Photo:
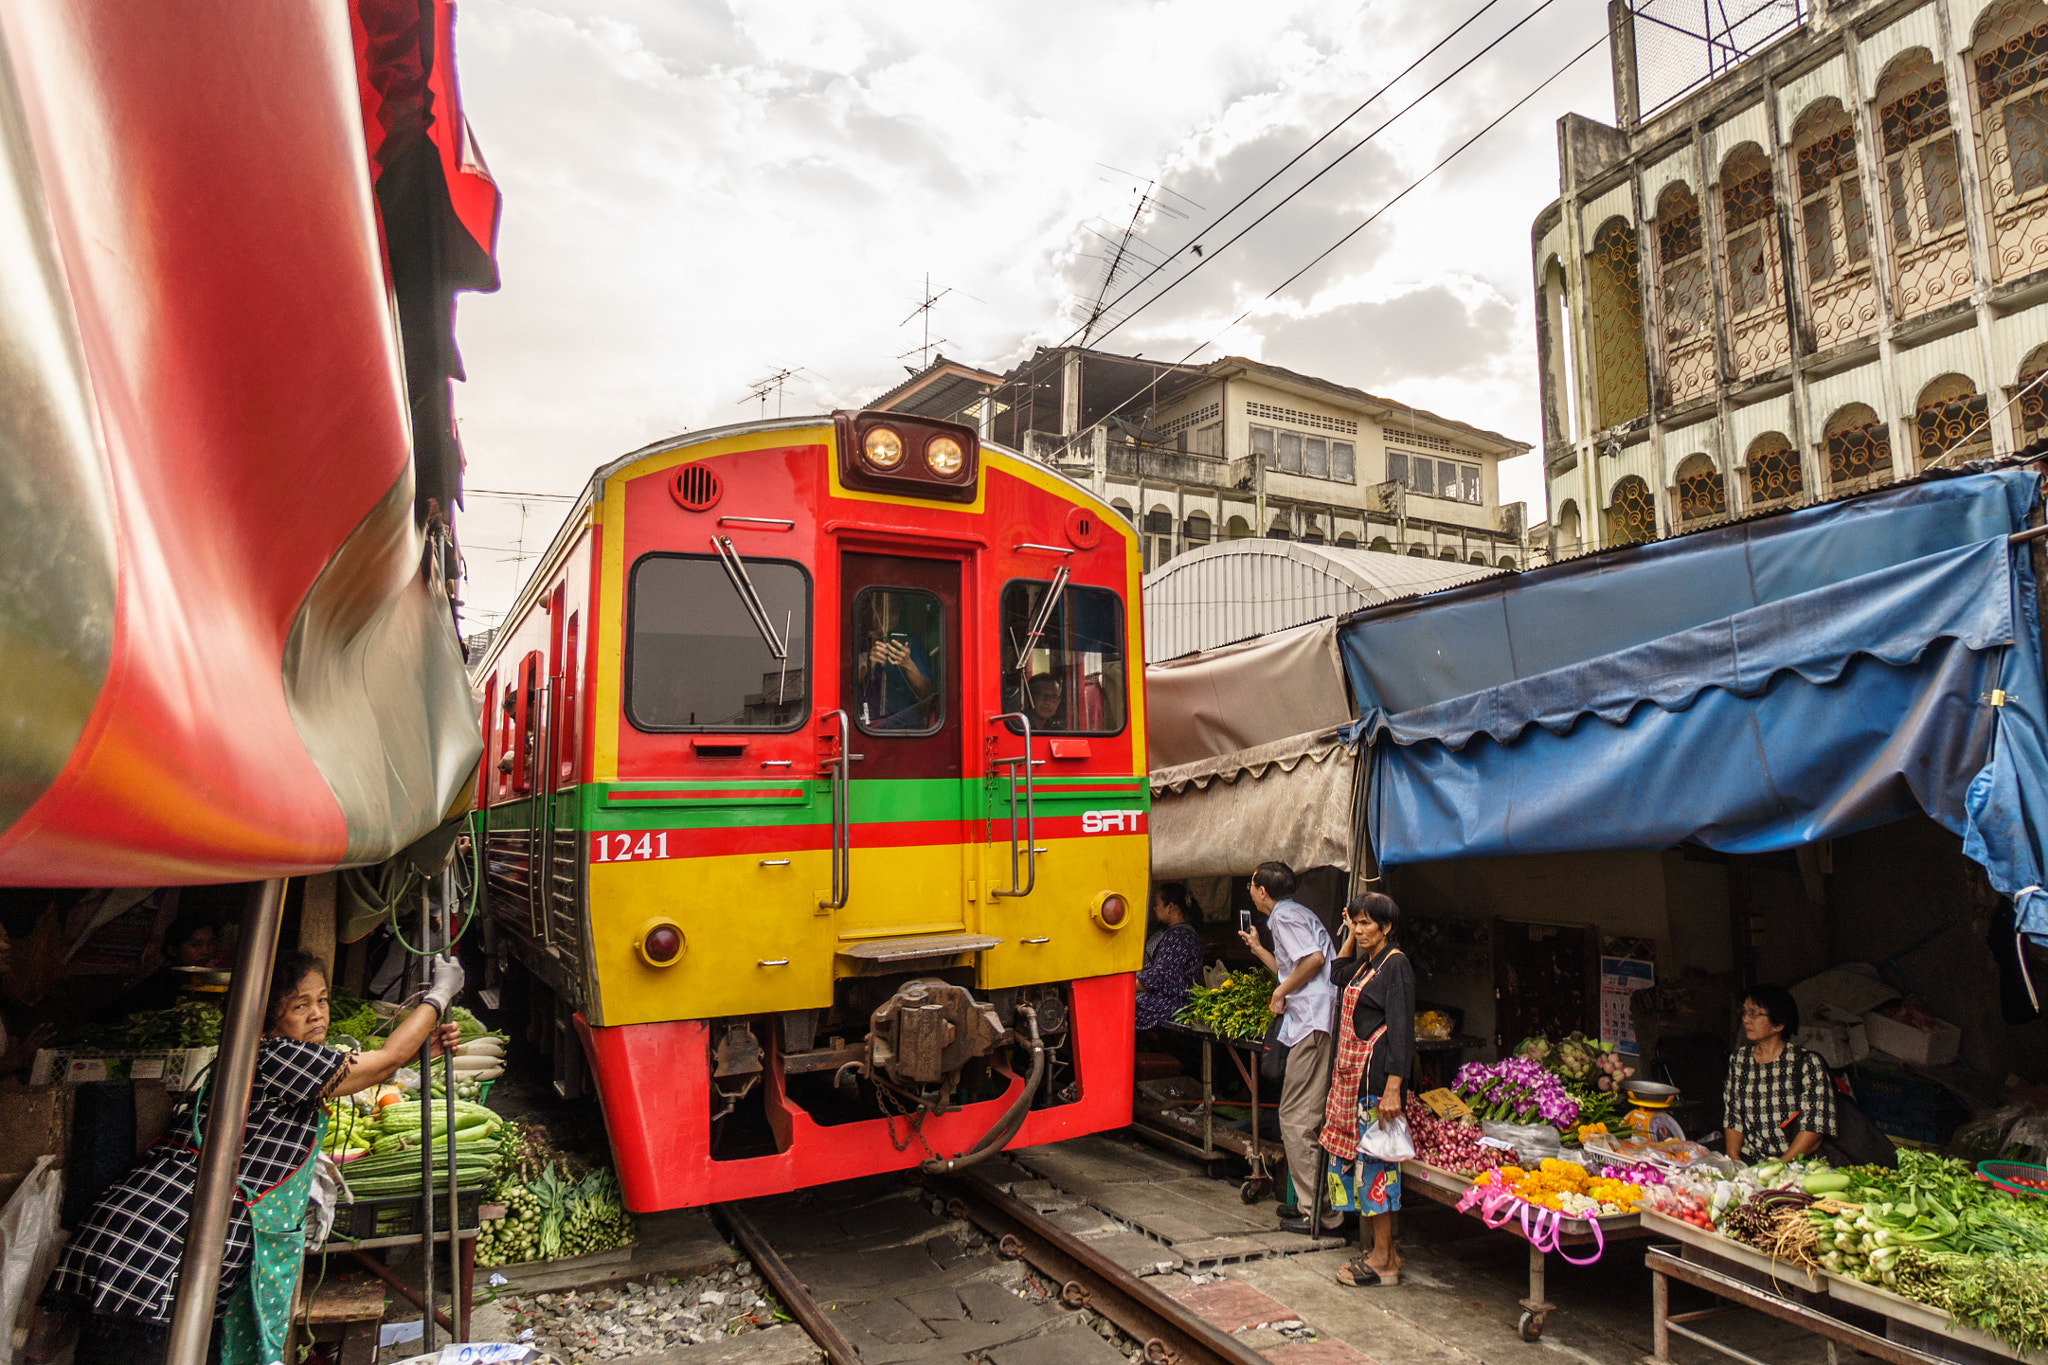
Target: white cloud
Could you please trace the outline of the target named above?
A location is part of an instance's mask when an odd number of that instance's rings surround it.
[[[956,289],[933,313],[947,355],[1000,367],[1039,343],[1058,342],[1100,282],[1102,242],[1082,228],[1129,218],[1134,185],[1103,165],[1155,176],[1204,207],[1145,226],[1145,249],[1170,254],[1198,237],[1213,248],[1252,217],[1214,218],[1437,38],[1467,12],[1408,0],[1287,0],[1251,11],[1227,0],[1061,0],[997,7],[896,0],[467,0],[456,39],[466,110],[504,193],[500,294],[461,298],[458,331],[471,379],[457,393],[473,487],[570,492],[607,458],[673,432],[745,419],[748,383],[783,365],[806,367],[785,395],[789,412],[854,404],[899,380],[924,279]],[[1555,194],[1554,119],[1568,108],[1610,118],[1603,54],[1596,55],[1276,300],[1261,296],[1600,32],[1601,13],[1557,4],[1110,338],[1108,347],[1173,359],[1203,344],[1248,307],[1252,316],[1197,357],[1231,351],[1259,356],[1534,441],[1537,427],[1528,255],[1529,222]],[[1253,203],[1256,213],[1532,8],[1537,0],[1507,0]],[[496,548],[521,544],[517,506],[479,497],[463,519],[473,612],[503,609],[517,587],[517,565]],[[556,509],[529,509],[522,544],[531,553],[553,533]],[[1535,468],[1513,470],[1508,493],[1541,504]]]

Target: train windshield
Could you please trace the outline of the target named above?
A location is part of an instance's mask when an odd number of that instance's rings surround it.
[[[630,588],[627,713],[636,728],[649,731],[732,730],[791,730],[802,724],[808,713],[807,676],[810,586],[804,571],[794,563],[748,559],[745,566],[763,613],[786,648],[786,658],[778,660],[733,579],[714,556],[648,555],[635,564]]]
[[[942,603],[934,593],[917,589],[869,587],[860,591],[854,603],[855,641],[854,674],[857,683],[855,721],[868,733],[931,734],[944,720],[944,627]]]
[[[1000,601],[1004,708],[1028,712],[1034,734],[1115,734],[1126,724],[1127,698],[1121,601],[1114,592],[1102,588],[1067,586],[1025,660],[1019,657],[1051,582],[1020,580],[1005,584]]]

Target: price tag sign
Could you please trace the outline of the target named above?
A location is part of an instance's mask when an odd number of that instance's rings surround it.
[[[1461,1119],[1471,1116],[1469,1106],[1449,1088],[1439,1088],[1420,1095],[1421,1101],[1440,1119]]]

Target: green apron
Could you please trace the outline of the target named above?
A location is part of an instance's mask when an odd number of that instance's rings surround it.
[[[248,1209],[252,1230],[253,1251],[250,1269],[230,1299],[220,1336],[220,1365],[277,1365],[283,1358],[293,1302],[305,1255],[303,1223],[309,1204],[311,1186],[329,1117],[323,1104],[311,1152],[294,1174],[264,1193],[255,1194],[236,1182]]]

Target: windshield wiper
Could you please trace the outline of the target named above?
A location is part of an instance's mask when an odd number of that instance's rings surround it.
[[[1018,656],[1019,667],[1028,674],[1030,657],[1048,625],[1052,614],[1059,604],[1069,578],[1069,569],[1063,563],[1057,571],[1027,633]]]
[[[744,564],[729,538],[713,535],[711,540],[730,581],[746,607],[762,640],[767,646],[773,658],[786,664],[787,648],[784,639],[774,630],[763,603],[748,574]]]

